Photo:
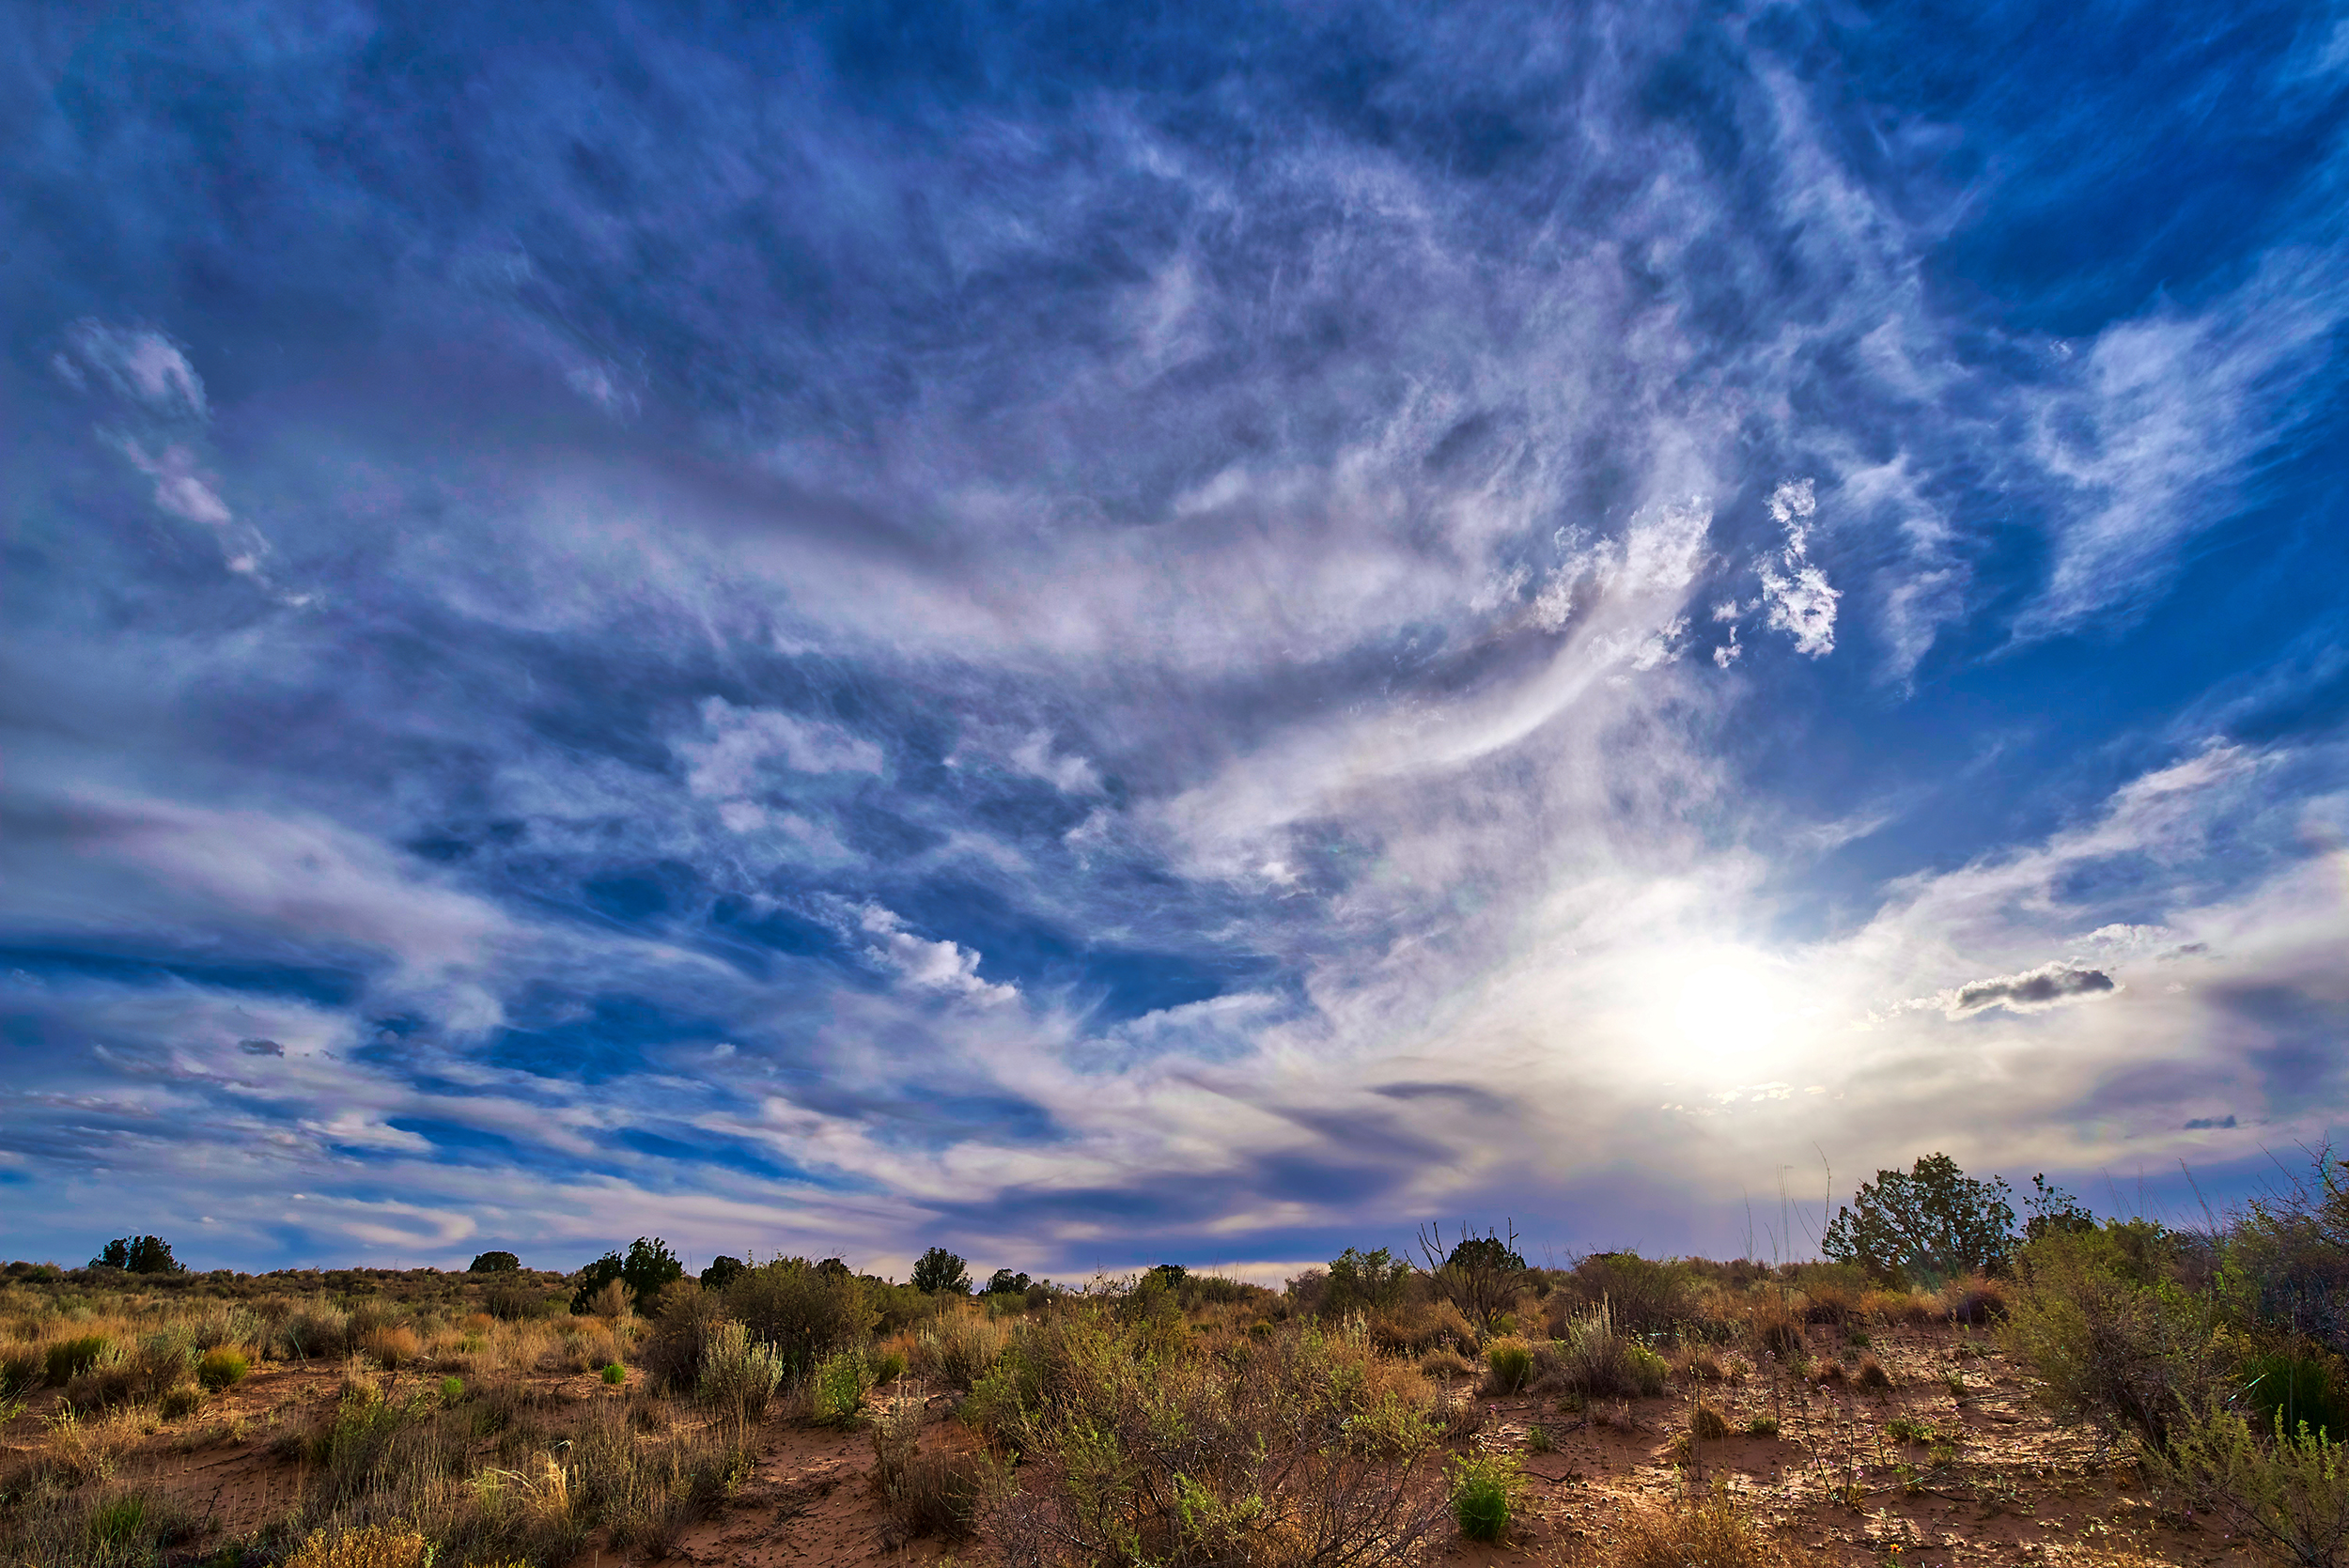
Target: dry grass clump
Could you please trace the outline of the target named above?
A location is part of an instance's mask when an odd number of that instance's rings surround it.
[[[1540,1374],[1532,1389],[1538,1393],[1569,1395],[1585,1399],[1654,1396],[1665,1391],[1671,1370],[1665,1358],[1616,1326],[1610,1305],[1605,1303],[1559,1322],[1563,1333],[1535,1353]]]
[[[15,1514],[0,1545],[7,1561],[48,1568],[144,1568],[165,1559],[165,1552],[194,1535],[196,1523],[180,1505],[154,1493],[136,1489],[65,1492],[49,1489],[33,1496]]]
[[[419,1337],[412,1327],[402,1326],[372,1327],[357,1338],[360,1351],[381,1368],[388,1371],[412,1363],[423,1354],[423,1347]]]
[[[1146,1560],[1181,1568],[1234,1562],[1359,1568],[1408,1561],[1421,1555],[1445,1514],[1433,1412],[1413,1404],[1425,1390],[1415,1371],[1376,1354],[1367,1333],[1290,1324],[1219,1357],[1159,1355],[1147,1326],[1072,1312],[1030,1327],[978,1391],[991,1430],[1020,1455],[1021,1486],[994,1493],[983,1510],[984,1529],[1009,1562],[1035,1568],[1109,1560]]]
[[[969,1390],[996,1364],[1011,1343],[1011,1329],[1004,1322],[965,1311],[943,1315],[934,1325],[918,1332],[909,1354],[909,1367],[915,1376],[955,1390]]]
[[[1862,1357],[1852,1375],[1853,1380],[1859,1388],[1871,1389],[1889,1389],[1892,1385],[1892,1380],[1888,1371],[1877,1358],[1872,1354]]]
[[[1688,1430],[1693,1438],[1703,1441],[1723,1440],[1731,1435],[1733,1428],[1723,1412],[1711,1402],[1700,1400],[1691,1405]]]
[[[1804,1568],[1810,1555],[1766,1529],[1737,1498],[1721,1485],[1706,1496],[1682,1500],[1669,1510],[1635,1514],[1619,1529],[1610,1558],[1610,1568]]]
[[[1476,1365],[1458,1351],[1445,1347],[1432,1350],[1420,1358],[1418,1364],[1423,1374],[1431,1377],[1445,1380],[1472,1378],[1476,1374]]]
[[[431,1568],[435,1553],[423,1535],[412,1529],[365,1527],[351,1530],[315,1530],[286,1561],[285,1568]]]

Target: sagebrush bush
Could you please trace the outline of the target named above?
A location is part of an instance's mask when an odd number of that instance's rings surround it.
[[[45,1378],[49,1385],[62,1387],[75,1377],[86,1374],[114,1348],[114,1342],[104,1335],[92,1334],[54,1342],[47,1347],[44,1358]]]
[[[744,1324],[726,1318],[710,1327],[706,1332],[698,1385],[700,1396],[711,1405],[753,1419],[762,1413],[784,1377],[786,1369],[781,1351],[752,1337]]]
[[[1019,1458],[1023,1485],[996,1493],[986,1507],[987,1533],[1009,1560],[1032,1568],[1140,1560],[1185,1568],[1240,1562],[1278,1567],[1371,1568],[1417,1559],[1443,1516],[1447,1498],[1435,1472],[1438,1454],[1429,1422],[1384,1422],[1408,1448],[1375,1458],[1365,1452],[1365,1410],[1412,1397],[1410,1384],[1377,1381],[1417,1374],[1376,1355],[1365,1334],[1294,1323],[1236,1345],[1227,1358],[1159,1353],[1148,1326],[1074,1312],[1032,1324],[972,1399],[990,1404],[989,1427]]]
[[[919,1402],[904,1402],[884,1414],[874,1425],[872,1436],[876,1461],[871,1482],[888,1518],[883,1544],[894,1548],[910,1540],[935,1535],[955,1543],[973,1536],[989,1476],[983,1455],[934,1448],[925,1451],[919,1443],[925,1410]]]
[[[1643,1258],[1634,1252],[1619,1251],[1586,1256],[1567,1274],[1551,1298],[1549,1328],[1553,1338],[1564,1338],[1567,1326],[1595,1309],[1604,1308],[1615,1327],[1633,1336],[1672,1329],[1694,1314],[1693,1278],[1683,1264]]]
[[[942,1315],[933,1327],[922,1330],[916,1338],[910,1359],[910,1370],[917,1376],[953,1389],[968,1390],[991,1369],[1010,1343],[1010,1329],[1003,1323],[963,1311]]]
[[[863,1343],[879,1317],[866,1297],[864,1282],[843,1268],[831,1270],[799,1258],[776,1260],[746,1269],[728,1285],[723,1296],[726,1314],[744,1323],[754,1337],[781,1351],[791,1380],[806,1377],[820,1359]]]
[[[692,1392],[702,1387],[708,1340],[721,1325],[734,1320],[727,1318],[723,1295],[691,1279],[681,1279],[664,1287],[659,1298],[660,1310],[650,1332],[637,1342],[633,1358],[654,1389],[672,1393]]]
[[[2108,1232],[2049,1234],[2023,1249],[2016,1265],[2026,1283],[2001,1332],[2008,1352],[2032,1374],[2039,1397],[2061,1414],[2083,1416],[2108,1429],[2132,1428],[2159,1446],[2175,1421],[2212,1402],[2220,1391],[2213,1343],[2218,1326],[2212,1303],[2166,1278],[2127,1238]]]
[[[1617,1328],[1610,1306],[1605,1302],[1563,1321],[1563,1335],[1536,1356],[1546,1363],[1538,1388],[1590,1398],[1651,1397],[1662,1393],[1669,1383],[1670,1365],[1661,1356]]]

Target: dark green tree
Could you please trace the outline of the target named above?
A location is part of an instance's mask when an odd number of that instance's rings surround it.
[[[984,1295],[1023,1295],[1030,1289],[1031,1280],[1027,1274],[1015,1272],[1008,1268],[998,1268],[990,1277],[985,1288]]]
[[[915,1288],[928,1294],[951,1293],[967,1295],[971,1285],[965,1259],[941,1247],[933,1246],[926,1250],[914,1266],[910,1281]]]
[[[653,1316],[658,1312],[657,1297],[663,1286],[684,1275],[684,1266],[660,1237],[638,1237],[624,1255],[616,1251],[605,1254],[583,1270],[570,1307],[573,1314],[585,1315],[591,1309],[592,1298],[614,1279],[627,1288],[638,1311]]]
[[[2033,1176],[2031,1195],[2025,1200],[2028,1214],[2024,1228],[2025,1239],[2034,1242],[2048,1234],[2083,1234],[2094,1233],[2098,1228],[2096,1218],[2069,1192],[2047,1182],[2043,1172]]]
[[[469,1266],[469,1273],[507,1273],[520,1271],[519,1256],[510,1251],[493,1250],[477,1254]]]
[[[117,1239],[106,1243],[90,1266],[110,1266],[139,1274],[174,1274],[185,1272],[185,1268],[174,1259],[170,1246],[158,1236],[148,1234]]]
[[[743,1261],[727,1255],[719,1255],[697,1276],[703,1290],[709,1292],[722,1292],[745,1271],[746,1265]]]
[[[1879,1171],[1875,1182],[1862,1186],[1850,1206],[1841,1209],[1823,1238],[1822,1250],[1828,1259],[1858,1265],[1874,1280],[1931,1285],[1975,1271],[1997,1271],[2003,1266],[2015,1244],[2015,1214],[2002,1178],[1985,1182],[1966,1176],[1950,1157],[1937,1153],[1919,1158],[1910,1172]]]
[[[1399,1306],[1412,1265],[1383,1247],[1365,1253],[1349,1247],[1328,1265],[1327,1285],[1319,1310],[1328,1316],[1342,1316],[1352,1312],[1388,1310]]]
[[[1463,1223],[1456,1243],[1446,1252],[1442,1246],[1440,1224],[1421,1232],[1418,1239],[1434,1289],[1477,1326],[1489,1329],[1514,1302],[1527,1265],[1515,1246],[1517,1236],[1512,1222],[1505,1234],[1489,1229],[1482,1235],[1475,1234]]]

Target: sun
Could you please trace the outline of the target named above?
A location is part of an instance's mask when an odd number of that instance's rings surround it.
[[[1783,1030],[1785,1002],[1778,978],[1763,964],[1743,956],[1709,961],[1675,981],[1675,993],[1665,1001],[1667,1039],[1687,1066],[1733,1078],[1748,1077],[1773,1059]]]

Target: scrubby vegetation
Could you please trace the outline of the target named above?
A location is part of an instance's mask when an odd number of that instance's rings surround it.
[[[974,1295],[965,1259],[933,1248],[914,1283],[858,1275],[837,1259],[723,1259],[693,1277],[657,1236],[562,1278],[488,1253],[464,1273],[366,1271],[253,1277],[131,1268],[132,1237],[82,1271],[11,1265],[0,1288],[0,1564],[538,1564],[656,1558],[710,1527],[786,1434],[863,1453],[877,1545],[941,1541],[959,1555],[1029,1567],[1403,1564],[1458,1539],[1609,1568],[1776,1568],[1818,1557],[1907,1561],[1875,1514],[1962,1496],[1993,1518],[2024,1515],[2027,1486],[2084,1487],[2138,1488],[2147,1529],[2217,1530],[2212,1545],[2291,1568],[2349,1564],[2349,1168],[2325,1157],[2302,1182],[2199,1232],[2094,1215],[2040,1179],[2018,1229],[2002,1184],[1972,1180],[1937,1155],[1868,1183],[1838,1219],[1831,1259],[1782,1265],[1597,1252],[1551,1268],[1530,1266],[1507,1229],[1422,1234],[1420,1259],[1353,1248],[1276,1290],[1168,1265],[1071,1291],[1001,1269]],[[280,1478],[232,1519],[181,1480],[198,1450]],[[2027,1388],[2047,1436],[2027,1462],[1996,1455]],[[1601,1462],[1653,1467],[1660,1483],[1638,1495],[1581,1484]]]

